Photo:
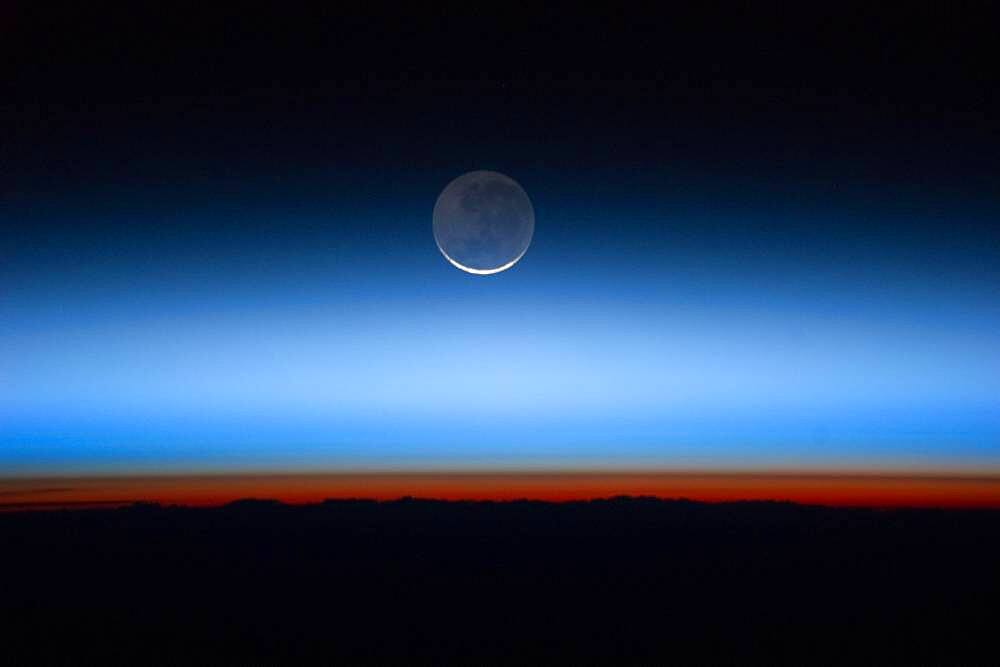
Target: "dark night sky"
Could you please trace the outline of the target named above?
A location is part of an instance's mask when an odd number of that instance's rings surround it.
[[[15,469],[449,464],[786,464],[996,465],[1000,460],[1000,224],[1000,140],[992,15],[954,8],[859,14],[839,6],[804,13],[731,11],[587,16],[551,9],[515,15],[423,15],[231,14],[176,4],[141,15],[91,7],[39,12],[28,2],[0,9],[0,462]],[[498,170],[518,180],[532,198],[537,218],[535,242],[515,269],[487,279],[460,274],[441,259],[430,235],[430,209],[446,182],[474,168]]]

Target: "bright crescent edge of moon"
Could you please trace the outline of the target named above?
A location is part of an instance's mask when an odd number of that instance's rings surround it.
[[[516,257],[508,263],[492,269],[476,269],[464,266],[450,257],[441,246],[439,242],[435,238],[435,243],[440,251],[447,261],[457,268],[468,273],[478,275],[489,275],[498,273],[507,270],[516,264],[527,252],[527,247]]]

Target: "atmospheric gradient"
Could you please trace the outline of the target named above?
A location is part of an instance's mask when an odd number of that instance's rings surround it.
[[[921,125],[918,100],[899,87],[894,109],[786,92],[799,106],[770,108],[764,93],[693,103],[611,83],[447,82],[331,86],[318,102],[247,92],[245,109],[233,110],[230,99],[168,78],[158,102],[107,87],[86,94],[108,102],[80,111],[62,91],[35,91],[60,124],[54,127],[20,108],[6,111],[21,124],[6,153],[18,169],[5,184],[0,284],[0,469],[7,480],[164,475],[639,473],[979,476],[1000,473],[1000,244],[996,224],[1000,210],[983,128],[939,119]],[[464,172],[506,173],[530,196],[535,221],[530,250],[512,268],[494,275],[469,275],[448,264],[435,242],[431,216],[441,190]],[[489,119],[490,131],[459,118]]]

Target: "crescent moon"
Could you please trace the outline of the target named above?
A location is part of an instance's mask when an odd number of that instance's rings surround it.
[[[532,240],[534,228],[534,211],[528,196],[518,183],[504,174],[490,171],[475,171],[464,174],[450,182],[444,189],[436,201],[433,213],[433,232],[438,249],[450,264],[465,272],[476,275],[491,275],[510,269],[524,256]]]

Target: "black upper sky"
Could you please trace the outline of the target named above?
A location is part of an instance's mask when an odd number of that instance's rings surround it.
[[[996,96],[989,14],[951,9],[870,12],[835,5],[805,10],[716,7],[697,11],[671,10],[655,14],[622,10],[599,16],[565,8],[454,14],[441,8],[415,13],[345,13],[332,6],[315,14],[285,8],[254,14],[172,4],[149,10],[73,6],[39,9],[32,3],[7,3],[2,20],[0,79],[6,195],[33,188],[89,187],[96,182],[160,177],[185,172],[193,179],[267,171],[286,164],[303,169],[341,165],[421,169],[476,161],[484,153],[541,167],[603,169],[682,167],[721,178],[772,172],[776,178],[830,180],[849,163],[858,180],[877,177],[889,183],[975,189],[986,187],[997,172]]]
[[[405,187],[420,173],[436,183],[464,169],[493,166],[522,174],[535,172],[552,184],[571,179],[582,192],[627,182],[626,198],[669,177],[714,196],[726,192],[767,202],[777,189],[803,199],[920,201],[942,196],[976,205],[995,197],[1000,168],[996,82],[990,12],[945,9],[872,12],[837,6],[802,10],[717,7],[646,13],[622,10],[599,15],[566,8],[507,11],[342,12],[338,7],[312,13],[283,7],[259,14],[173,4],[151,9],[6,3],[0,22],[0,170],[0,193],[7,206],[29,206],[75,194],[109,201],[121,189],[144,188],[148,197],[191,201],[262,197],[275,190],[310,193],[311,176],[337,170],[351,189],[363,189],[376,173]],[[36,219],[24,234],[43,233]]]

